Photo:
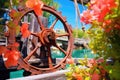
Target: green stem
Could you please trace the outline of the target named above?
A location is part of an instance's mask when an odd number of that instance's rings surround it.
[[[120,0],[117,1],[119,1],[118,4],[118,9],[117,13],[119,14],[120,10]]]

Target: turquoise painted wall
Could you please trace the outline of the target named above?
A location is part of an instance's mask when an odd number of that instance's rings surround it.
[[[77,50],[73,50],[72,55],[73,58],[84,58],[86,56],[89,58],[94,58],[96,55],[90,52],[92,51],[88,49],[80,49],[82,50],[79,49]],[[52,52],[52,58],[63,58],[64,56],[64,54],[63,53],[59,51],[54,51],[56,52]]]

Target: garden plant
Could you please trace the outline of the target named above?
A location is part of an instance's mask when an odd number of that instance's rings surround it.
[[[67,79],[70,80],[120,80],[119,74],[120,72],[119,65],[120,67],[120,54],[119,56],[120,50],[120,0],[90,0],[90,1],[87,5],[88,9],[84,11],[83,12],[81,15],[81,22],[83,22],[86,26],[86,24],[90,24],[91,26],[87,33],[88,33],[90,37],[90,41],[89,46],[93,53],[99,55],[93,59],[89,60],[87,59],[83,60],[78,63],[80,63],[82,67],[78,66],[79,65],[72,64],[70,67],[70,72],[66,73]],[[101,60],[99,58],[103,57],[102,63]],[[91,67],[87,65],[92,64],[91,66]],[[99,59],[100,60],[100,64],[99,61]],[[92,63],[91,62],[92,60]]]

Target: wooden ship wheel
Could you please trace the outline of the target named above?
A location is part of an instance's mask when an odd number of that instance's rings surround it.
[[[37,22],[35,23],[34,21],[34,25],[31,27],[33,28],[37,27],[37,31],[32,29],[33,30],[28,30],[30,31],[30,35],[27,39],[26,37],[27,43],[27,55],[25,56],[23,56],[24,52],[22,52],[20,58],[18,62],[18,69],[23,69],[31,73],[31,75],[45,73],[52,72],[57,70],[64,69],[64,68],[71,58],[71,55],[73,47],[73,40],[71,27],[66,20],[67,19],[60,14],[62,13],[55,10],[55,9],[51,7],[44,4],[43,4],[42,8],[43,14],[49,14],[53,17],[51,18],[47,18],[47,20],[52,19],[51,22],[52,20],[51,24],[44,24],[44,21],[40,18],[43,17],[44,17],[44,15],[40,16],[36,15],[36,14],[33,9],[28,8],[25,6],[19,6],[17,10],[13,9],[12,9],[10,13],[11,19],[11,21],[7,23],[8,28],[10,28],[8,38],[8,45],[11,44],[15,43],[17,41],[16,37],[19,35],[21,35],[21,32],[17,34],[16,35],[16,31],[11,27],[14,25],[16,26],[16,29],[22,25],[22,24],[27,23],[29,26],[33,24],[33,23],[29,23],[31,22],[29,21],[25,21],[24,18],[26,16],[28,16],[28,20],[29,20],[29,17],[28,15],[30,14],[34,15],[35,18]],[[56,49],[56,55],[58,51],[59,52],[63,54],[65,56],[59,62],[55,63],[53,58],[52,55],[55,55],[53,53]],[[60,43],[61,44],[59,40],[62,39],[60,38],[63,38],[63,42],[68,43],[64,46],[63,44],[61,47]],[[37,59],[36,56],[34,57],[35,63],[33,63],[31,62],[33,58],[32,57],[37,54]],[[58,28],[62,27],[60,26],[64,27],[62,29],[63,32],[59,32]],[[32,46],[28,49],[30,41]],[[38,27],[35,26],[37,23]],[[60,23],[61,25],[57,24]],[[30,19],[31,20],[32,20],[32,18]],[[23,43],[22,45],[24,45]],[[15,24],[12,24],[13,23]]]

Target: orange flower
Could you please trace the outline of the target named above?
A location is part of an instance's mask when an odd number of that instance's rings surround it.
[[[74,60],[72,58],[68,58],[67,61],[68,64],[74,64]]]
[[[39,4],[37,5],[36,5],[33,7],[34,11],[35,12],[37,16],[42,15],[42,11]]]
[[[12,45],[17,48],[19,47],[19,43],[17,42],[16,42]]]
[[[6,68],[12,67],[13,66],[17,66],[19,57],[20,57],[20,52],[15,50],[9,50],[5,53],[4,58],[6,58],[5,64]]]
[[[6,47],[2,46],[0,46],[0,55],[3,55],[1,54],[6,53],[7,49]]]
[[[80,74],[74,73],[73,72],[73,77],[74,77],[78,80],[83,80],[82,76]]]
[[[28,29],[28,24],[27,23],[23,23],[21,27],[21,31],[22,35],[23,38],[27,38],[30,34],[29,30]]]
[[[27,0],[26,3],[26,7],[31,8],[33,8],[34,4],[35,6],[35,1],[37,0]]]
[[[26,5],[28,8],[32,8],[36,14],[38,16],[42,15],[42,9],[41,9],[43,6],[43,2],[39,0],[28,0],[26,1]]]

